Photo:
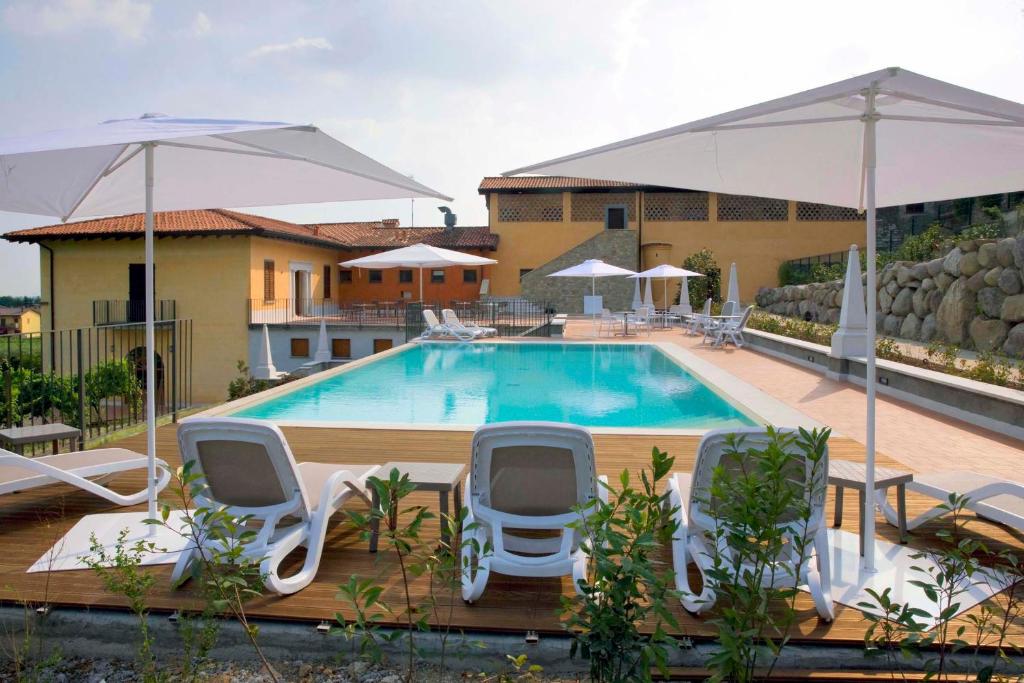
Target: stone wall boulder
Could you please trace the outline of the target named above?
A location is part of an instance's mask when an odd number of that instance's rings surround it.
[[[950,285],[946,292],[936,314],[937,329],[942,338],[952,343],[961,344],[969,340],[968,326],[975,313],[976,295],[966,287],[966,278],[959,278]]]
[[[1005,267],[1001,272],[998,278],[997,283],[1000,289],[1005,293],[1009,295],[1014,295],[1021,292],[1022,286],[1021,275],[1015,268],[1009,267]]]
[[[1014,265],[1014,252],[1016,244],[1019,240],[1015,240],[1012,238],[1006,238],[996,242],[997,252],[997,261],[1000,266],[1007,267]]]
[[[1006,340],[1002,348],[1003,352],[1011,356],[1024,356],[1024,322],[1011,328],[1008,333]]]
[[[960,272],[961,274],[969,277],[977,273],[981,268],[977,251],[971,251],[964,254],[960,261],[959,266]]]
[[[977,254],[979,265],[984,268],[992,268],[998,265],[997,254],[997,245],[993,241],[980,245]]]
[[[977,299],[978,305],[982,313],[987,316],[993,318],[999,318],[1001,315],[1002,306],[1006,296],[1000,289],[993,287],[987,287],[978,292]]]
[[[905,316],[911,312],[913,308],[913,294],[915,290],[908,287],[900,290],[894,299],[892,304],[891,311],[894,315],[901,316]]]
[[[1012,296],[1008,296],[1003,302],[1000,316],[1003,320],[1014,323],[1024,321],[1024,293]]]
[[[948,253],[943,262],[943,271],[948,275],[955,278],[961,274],[960,267],[961,260],[963,259],[963,252],[958,246]]]
[[[1000,349],[1006,339],[1009,329],[1008,324],[1002,320],[985,318],[980,316],[973,318],[969,326],[969,334],[975,348],[979,351],[988,352]]]
[[[918,316],[911,312],[904,319],[899,331],[899,337],[906,339],[915,340],[919,338],[922,321]]]

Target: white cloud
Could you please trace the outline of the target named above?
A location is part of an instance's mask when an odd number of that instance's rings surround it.
[[[199,11],[195,17],[190,28],[190,34],[195,37],[200,37],[209,33],[212,28],[212,22],[206,13]]]
[[[267,44],[258,47],[248,53],[248,57],[253,58],[260,58],[271,54],[301,50],[313,49],[329,51],[334,49],[332,45],[325,37],[316,37],[312,38],[300,37],[288,43]]]
[[[14,30],[33,35],[70,33],[75,31],[100,29],[109,30],[123,38],[134,41],[142,41],[152,13],[151,4],[135,0],[55,0],[47,3],[25,1],[9,5],[3,12],[4,23]]]

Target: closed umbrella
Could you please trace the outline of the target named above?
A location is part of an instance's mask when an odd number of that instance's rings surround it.
[[[91,126],[0,139],[0,210],[71,218],[145,211],[147,424],[147,453],[149,460],[149,517],[156,517],[155,464],[155,377],[154,346],[153,215],[156,211],[417,197],[448,198],[362,154],[312,126],[286,123],[175,117],[149,113],[138,119],[114,120]]]
[[[729,276],[729,280],[727,292],[727,302],[734,302],[738,307],[739,301],[739,294],[738,279],[736,263],[732,262],[730,267]]]
[[[423,268],[443,268],[453,266],[474,267],[498,263],[496,260],[437,247],[421,243],[342,262],[341,266],[371,269],[406,268],[419,268],[419,277],[420,301],[423,301]]]
[[[651,278],[661,278],[663,281],[663,299],[668,305],[667,288],[667,282],[669,278],[682,278],[680,300],[680,304],[682,297],[682,291],[686,291],[687,283],[686,277],[703,277],[703,274],[674,266],[663,264],[635,274],[629,277],[636,279],[639,284],[639,278],[648,278],[648,284]]]
[[[645,289],[644,300],[642,305],[649,308],[653,306],[652,281],[652,277],[645,277]]]
[[[506,174],[537,173],[627,181],[644,184],[805,201],[866,210],[867,285],[866,452],[866,510],[874,511],[876,274],[876,207],[1017,191],[1024,185],[1024,105],[892,67],[763,103],[511,171]],[[864,535],[870,541],[874,539],[874,513],[865,515]],[[874,544],[865,543],[864,566],[870,570],[874,564]]]

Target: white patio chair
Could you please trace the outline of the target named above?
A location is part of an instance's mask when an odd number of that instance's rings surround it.
[[[593,439],[588,430],[575,425],[543,422],[508,422],[485,425],[477,429],[473,437],[470,472],[466,484],[468,513],[463,523],[462,578],[462,598],[470,604],[482,595],[491,572],[524,577],[554,577],[572,575],[574,588],[580,593],[579,581],[586,581],[589,557],[582,548],[580,535],[566,526],[582,517],[573,508],[597,498],[607,501],[607,490],[599,483],[607,479],[596,475]]]
[[[704,332],[706,326],[711,322],[711,314],[712,300],[709,296],[706,300],[701,313],[690,315],[687,321],[687,333],[693,335],[699,334]]]
[[[716,595],[709,582],[707,573],[714,565],[715,544],[724,558],[723,565],[744,573],[752,568],[733,560],[731,547],[723,540],[715,539],[714,532],[719,523],[712,514],[715,502],[710,495],[713,473],[719,467],[735,472],[741,469],[743,456],[728,455],[727,434],[743,435],[744,440],[740,448],[760,447],[767,443],[767,432],[762,428],[753,427],[710,431],[701,439],[693,474],[677,472],[670,476],[667,487],[669,494],[668,505],[677,509],[678,528],[672,543],[673,560],[676,585],[683,607],[691,612],[698,614],[710,609],[716,601]],[[809,542],[805,547],[810,555],[801,559],[797,554],[793,541],[787,544],[789,552],[778,560],[778,567],[765,573],[765,585],[792,585],[795,568],[800,564],[800,582],[806,584],[822,619],[830,622],[834,617],[834,607],[831,595],[830,558],[824,512],[828,472],[828,455],[814,469],[813,464],[794,443],[789,452],[795,457],[794,465],[802,461],[804,468],[794,467],[793,477],[807,494],[805,499],[812,509],[806,528],[802,528],[802,521],[794,517],[778,520],[790,538],[806,538]],[[701,575],[703,587],[699,593],[693,590],[688,580],[687,565],[695,563]],[[814,479],[809,487],[805,484],[813,475]]]
[[[474,323],[466,324],[462,323],[452,309],[442,309],[442,322],[451,330],[462,332],[469,332],[474,334],[478,337],[493,337],[498,335],[497,329],[489,327],[482,327]]]
[[[727,300],[723,305],[722,310],[720,314],[723,317],[730,317],[738,315],[739,307],[739,303],[735,301]]]
[[[738,348],[744,347],[745,342],[743,336],[743,330],[748,322],[754,307],[752,305],[747,307],[738,319],[723,319],[717,320],[706,328],[703,342],[710,338],[713,346],[717,347],[730,342]]]
[[[422,312],[423,317],[426,324],[426,328],[420,336],[421,339],[448,339],[453,338],[463,341],[471,341],[481,336],[475,332],[454,330],[448,324],[442,324],[438,319],[435,313],[429,309],[424,309]]]
[[[332,517],[357,491],[366,492],[366,479],[380,470],[378,466],[296,462],[281,430],[273,423],[239,418],[196,418],[182,422],[178,429],[178,439],[183,463],[192,463],[191,473],[200,475],[201,490],[192,492],[194,508],[224,509],[232,517],[251,516],[244,528],[257,533],[244,547],[244,557],[261,561],[260,570],[265,577],[266,589],[286,595],[301,590],[312,582],[318,570],[327,529]],[[303,564],[296,573],[285,578],[278,573],[281,565],[289,553],[301,546],[306,548]],[[200,549],[195,547],[182,554],[172,572],[172,582],[177,583],[200,555]],[[222,541],[202,536],[195,540],[207,551],[224,550]]]
[[[623,318],[614,314],[607,308],[603,308],[598,319],[598,336],[613,336],[617,331],[621,331],[623,324]]]
[[[1024,485],[1018,482],[967,471],[941,471],[914,475],[914,479],[906,484],[906,489],[932,498],[948,505],[951,494],[967,498],[964,507],[980,517],[1006,525],[1020,532],[1024,532]],[[936,506],[907,522],[907,529],[912,530],[931,520],[941,517],[952,511]],[[898,516],[886,497],[887,490],[882,490],[878,500],[878,505],[889,524],[898,527]]]
[[[130,506],[147,501],[147,488],[125,496],[103,485],[103,481],[118,473],[136,470],[147,470],[148,462],[145,455],[121,448],[106,448],[30,458],[0,448],[0,495],[20,492],[60,483],[64,483],[100,497],[120,506]],[[170,471],[165,461],[157,460],[158,479],[156,485],[157,491],[164,490],[170,478]]]
[[[652,333],[652,328],[651,311],[649,307],[640,307],[633,313],[629,315],[629,324],[634,326],[638,332],[642,331],[649,335]]]

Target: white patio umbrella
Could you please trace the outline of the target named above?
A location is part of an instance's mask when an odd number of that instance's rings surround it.
[[[726,300],[739,304],[739,298],[738,277],[736,263],[732,262],[730,267],[727,294]]]
[[[155,211],[418,197],[448,198],[339,142],[312,125],[203,118],[179,118],[151,113],[137,119],[114,120],[91,126],[0,139],[0,210],[59,217],[63,221],[73,218],[145,211],[146,371],[147,454],[149,459],[149,517],[156,517],[155,371],[154,344],[153,215]]]
[[[617,180],[646,184],[821,203],[867,210],[867,367],[866,510],[874,510],[876,273],[875,207],[1017,191],[1024,185],[1024,106],[894,67],[862,75],[804,92],[511,171],[506,174],[535,173]],[[865,543],[864,566],[874,567],[874,544]],[[867,514],[864,530],[865,538],[874,539],[874,514]]]
[[[635,274],[628,277],[636,279],[639,284],[639,278],[648,278],[648,284],[651,278],[661,278],[663,281],[663,299],[668,306],[667,287],[667,282],[669,278],[682,278],[681,285],[684,289],[687,285],[687,277],[704,277],[704,275],[697,272],[673,266],[667,264],[663,264]],[[679,297],[682,297],[682,289]]]
[[[645,281],[645,285],[644,300],[642,305],[646,307],[652,307],[653,305],[652,282],[652,278],[646,276]]]
[[[355,267],[367,269],[419,268],[420,301],[423,301],[423,268],[441,268],[453,266],[464,266],[471,267],[496,264],[497,260],[419,243],[413,245],[346,261],[339,264],[345,267]]]
[[[643,304],[641,288],[641,278],[636,278],[635,281],[633,297],[631,303],[631,308],[635,310],[641,307]],[[634,275],[629,277],[635,277]]]
[[[577,265],[550,274],[546,277],[571,277],[590,278],[592,282],[591,296],[596,296],[596,278],[631,275],[635,272],[606,263],[599,259],[589,259]],[[595,310],[592,316],[596,336],[597,314]]]

